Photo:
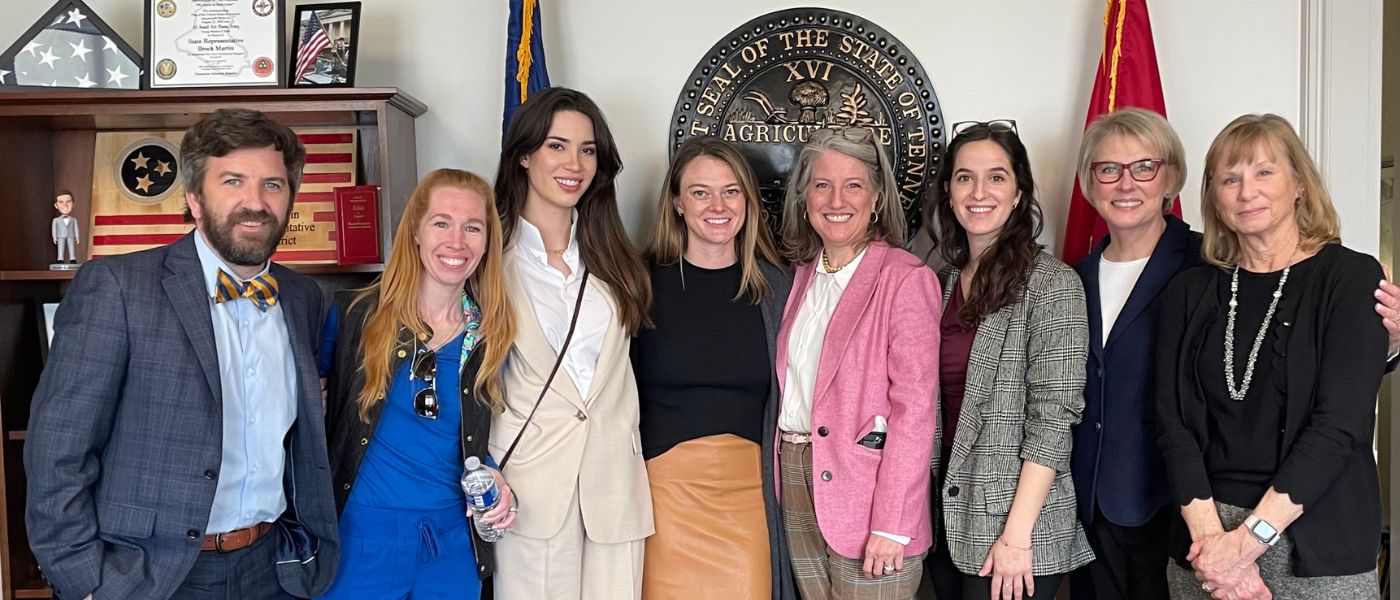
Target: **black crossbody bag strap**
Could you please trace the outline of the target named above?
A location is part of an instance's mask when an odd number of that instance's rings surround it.
[[[533,407],[522,426],[497,466],[498,470],[503,470],[516,449],[528,426],[550,388],[551,384],[562,364],[577,324],[590,273],[585,269],[580,282],[580,288],[569,327],[555,363],[548,376]]]

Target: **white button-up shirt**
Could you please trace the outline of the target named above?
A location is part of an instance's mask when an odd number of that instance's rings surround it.
[[[577,212],[574,213],[575,227],[571,227],[568,246],[561,257],[572,273],[568,276],[548,264],[548,254],[538,229],[523,218],[519,220],[516,237],[517,270],[546,339],[557,354],[562,346],[570,325],[582,281],[582,268],[576,234]],[[613,318],[613,309],[608,298],[597,288],[590,286],[585,293],[575,332],[564,357],[561,370],[569,376],[582,400],[586,400],[607,330]]]
[[[789,340],[787,371],[778,427],[787,432],[810,433],[813,396],[826,330],[846,287],[854,275],[865,253],[863,249],[851,262],[835,273],[828,273],[821,267],[824,251],[817,257],[815,273],[795,320]]]
[[[213,299],[217,292],[217,272],[221,268],[236,279],[233,270],[209,247],[201,232],[195,235],[195,243],[206,285],[219,365],[222,399],[222,457],[207,533],[222,533],[277,519],[286,509],[286,500],[283,485],[285,458],[284,439],[296,416],[296,373],[281,302],[262,312],[246,297],[216,304]]]

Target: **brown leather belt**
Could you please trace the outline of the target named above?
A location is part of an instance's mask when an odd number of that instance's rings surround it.
[[[250,527],[222,533],[205,535],[202,544],[202,551],[215,551],[227,553],[241,549],[251,545],[269,533],[273,527],[272,523],[264,522]]]

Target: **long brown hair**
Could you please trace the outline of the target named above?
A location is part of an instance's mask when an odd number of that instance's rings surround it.
[[[657,208],[657,220],[654,226],[652,239],[647,252],[649,258],[659,264],[673,264],[682,260],[689,238],[685,221],[675,212],[674,203],[682,195],[681,181],[687,167],[696,159],[703,156],[713,158],[727,164],[735,175],[744,198],[745,218],[741,229],[734,241],[736,253],[741,267],[740,285],[734,300],[747,295],[751,303],[758,303],[772,290],[758,266],[759,258],[775,265],[780,264],[759,199],[758,185],[752,167],[740,152],[727,142],[712,136],[699,136],[686,141],[677,149],[664,180]]]
[[[1257,157],[1259,152],[1267,152],[1274,161],[1287,161],[1301,190],[1294,215],[1299,234],[1299,247],[1306,252],[1314,252],[1327,244],[1340,242],[1340,220],[1318,170],[1303,144],[1287,120],[1274,114],[1248,114],[1236,118],[1219,133],[1208,150],[1202,182],[1201,209],[1204,231],[1202,254],[1206,261],[1222,268],[1232,267],[1240,262],[1242,255],[1238,238],[1221,220],[1215,198],[1218,191],[1215,180],[1220,170]]]
[[[378,301],[365,319],[360,358],[365,383],[356,400],[360,419],[368,424],[372,408],[386,397],[391,377],[390,368],[395,350],[405,343],[399,332],[406,327],[414,336],[408,341],[432,335],[419,314],[418,300],[423,272],[420,249],[414,239],[415,231],[426,216],[431,194],[439,188],[461,188],[478,194],[485,202],[487,238],[484,256],[466,283],[465,290],[481,308],[481,342],[485,354],[472,386],[479,401],[485,395],[487,405],[498,411],[504,404],[499,374],[514,340],[515,322],[502,266],[503,233],[500,220],[493,208],[495,195],[485,180],[470,172],[452,169],[438,169],[428,174],[412,192],[399,223],[385,268],[380,278],[357,295],[351,305],[366,301]]]
[[[543,146],[557,112],[568,111],[580,112],[592,122],[596,147],[597,171],[577,205],[576,234],[583,266],[610,287],[619,310],[619,321],[630,335],[635,335],[647,321],[647,310],[651,301],[650,283],[644,260],[631,244],[621,223],[616,198],[615,178],[623,166],[613,137],[600,109],[587,95],[574,90],[556,87],[547,89],[531,97],[518,109],[504,139],[495,183],[496,201],[506,241],[512,241],[518,221],[522,217],[529,190],[528,170],[521,164],[522,159]]]
[[[949,191],[958,153],[968,143],[990,139],[1003,149],[1009,158],[1020,196],[1020,202],[1011,212],[996,238],[980,257],[970,292],[958,316],[961,322],[968,325],[979,323],[982,318],[1018,301],[1024,292],[1034,262],[1042,247],[1036,240],[1043,228],[1042,210],[1035,197],[1035,187],[1027,151],[1019,136],[1014,131],[994,129],[986,125],[974,125],[960,133],[948,144],[933,192],[935,198],[924,207],[926,222],[934,224],[939,235],[932,237],[932,228],[926,229],[945,262],[959,269],[965,268],[972,260],[966,229],[956,220]]]

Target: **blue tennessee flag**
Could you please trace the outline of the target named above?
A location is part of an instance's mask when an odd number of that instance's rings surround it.
[[[509,27],[507,37],[503,126],[503,135],[507,132],[516,110],[531,94],[549,87],[542,37],[539,0],[510,0]]]

